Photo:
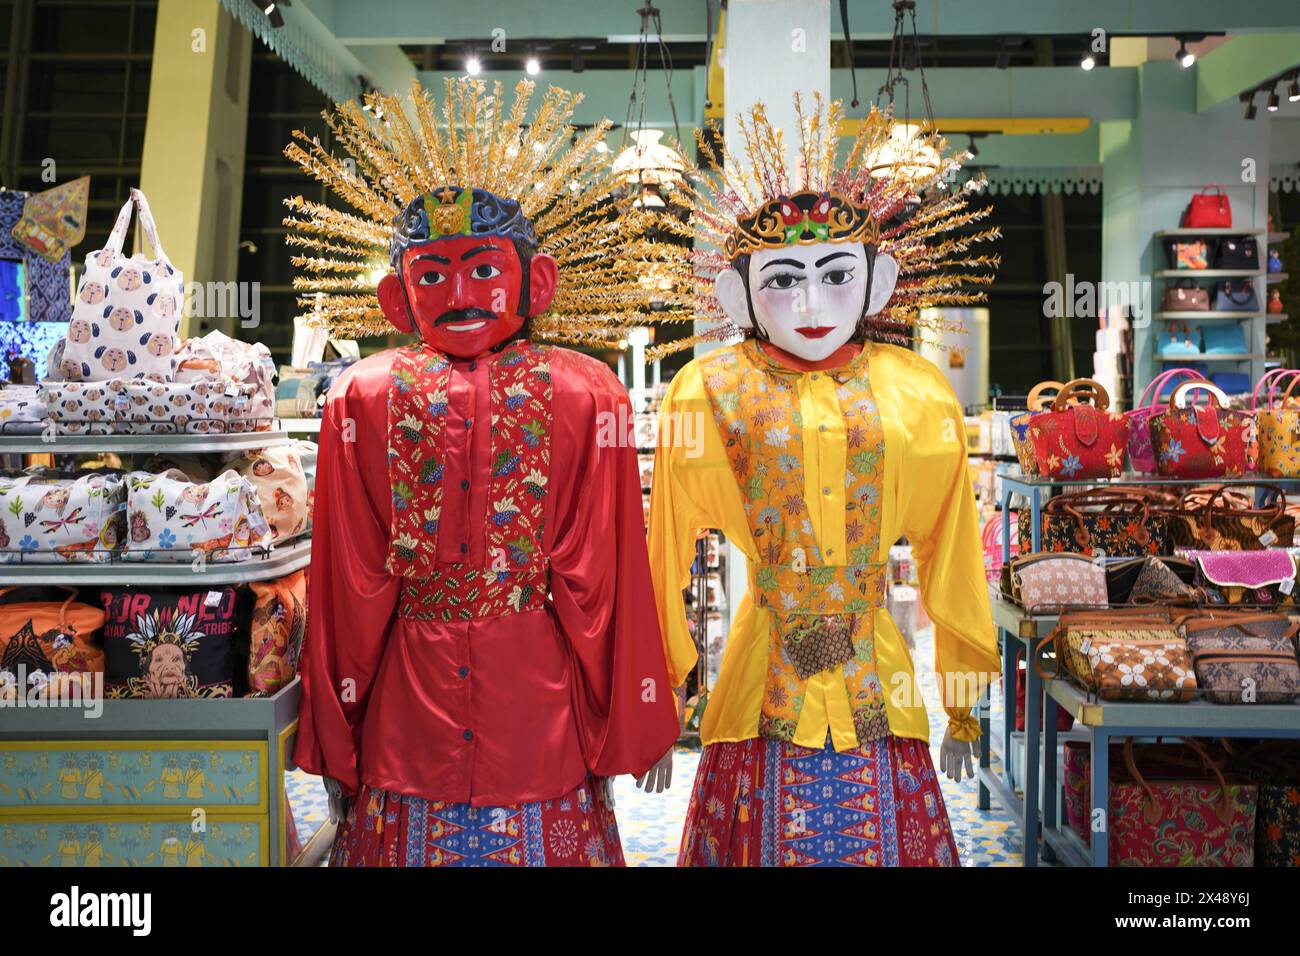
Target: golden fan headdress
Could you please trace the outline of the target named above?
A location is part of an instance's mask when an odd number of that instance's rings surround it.
[[[987,216],[990,208],[969,209],[968,194],[983,184],[975,179],[955,188],[949,184],[962,163],[947,150],[947,141],[932,132],[906,138],[890,112],[873,109],[861,122],[844,159],[840,159],[841,102],[824,105],[819,94],[809,115],[799,95],[795,96],[799,143],[797,169],[787,171],[782,130],[771,124],[761,103],[740,118],[733,139],[743,142],[744,171],[727,170],[727,150],[716,124],[696,133],[700,152],[708,168],[679,190],[691,220],[678,233],[693,239],[693,310],[696,318],[718,323],[703,333],[656,346],[649,357],[660,357],[704,340],[725,340],[743,333],[727,317],[714,292],[715,278],[739,256],[760,249],[815,242],[864,242],[898,261],[900,276],[888,306],[868,324],[884,330],[906,330],[907,325],[952,328],[958,324],[919,318],[920,309],[935,306],[973,304],[987,298],[979,287],[991,284],[1000,257],[970,253],[972,246],[1000,237],[997,228],[970,229]]]
[[[396,219],[421,195],[421,235],[446,235],[468,227],[469,207],[484,193],[516,203],[538,251],[558,260],[558,288],[549,309],[532,320],[532,334],[539,338],[599,346],[620,346],[629,327],[646,323],[651,291],[639,278],[648,273],[688,276],[690,266],[686,249],[644,238],[660,226],[661,212],[631,208],[615,211],[611,199],[619,183],[606,152],[597,148],[611,124],[607,119],[576,136],[568,122],[582,95],[550,87],[530,118],[528,108],[535,84],[520,81],[508,109],[500,83],[448,78],[442,104],[416,82],[409,98],[370,92],[363,105],[349,100],[324,116],[334,140],[348,155],[342,158],[327,151],[318,140],[298,131],[284,154],[354,209],[353,213],[296,196],[288,199],[287,243],[304,251],[291,257],[300,274],[292,280],[307,321],[348,337],[391,332],[374,293],[371,273],[387,262]]]

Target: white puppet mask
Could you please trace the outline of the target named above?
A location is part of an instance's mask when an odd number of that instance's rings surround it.
[[[724,270],[717,276],[716,295],[729,317],[738,327],[752,328],[756,319],[759,333],[781,349],[804,360],[816,362],[826,359],[853,337],[863,316],[877,314],[886,306],[894,290],[898,275],[898,264],[888,255],[876,254],[872,263],[861,242],[821,242],[759,249],[748,258],[748,288],[736,268]]]

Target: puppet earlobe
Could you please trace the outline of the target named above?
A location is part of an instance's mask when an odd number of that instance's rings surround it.
[[[873,267],[869,306],[866,315],[876,315],[886,308],[895,289],[899,275],[899,267],[897,261],[887,254],[876,254]]]
[[[719,273],[715,281],[715,294],[728,317],[737,328],[752,329],[752,321],[744,281],[737,269],[729,268]]]

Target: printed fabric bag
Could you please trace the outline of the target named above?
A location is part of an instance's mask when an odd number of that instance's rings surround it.
[[[1287,512],[1287,497],[1279,487],[1268,485],[1258,485],[1273,495],[1272,503],[1257,508],[1250,494],[1222,486],[1205,489],[1195,489],[1184,494],[1178,505],[1168,510],[1165,515],[1169,538],[1176,548],[1222,551],[1255,551],[1273,547],[1289,547],[1293,545],[1296,517]]]
[[[1055,394],[1065,387],[1063,383],[1052,381],[1045,381],[1037,384],[1030,392],[1026,401],[1026,410],[1011,417],[1008,422],[1013,447],[1021,467],[1022,473],[1027,476],[1036,476],[1038,473],[1033,444],[1028,437],[1028,430],[1031,420],[1050,406]],[[1043,395],[1048,391],[1053,391],[1053,396]]]
[[[1249,412],[1229,410],[1227,397],[1219,387],[1203,381],[1181,383],[1172,394],[1166,409],[1149,419],[1151,442],[1156,454],[1157,472],[1164,477],[1191,479],[1243,476],[1256,465],[1257,446],[1255,420]],[[1187,395],[1193,391],[1202,391],[1210,396],[1211,404],[1187,406]]]
[[[1162,241],[1168,268],[1178,270],[1203,270],[1208,268],[1211,257],[1210,243],[1205,239],[1181,239],[1167,238]]]
[[[1155,452],[1152,446],[1148,423],[1151,417],[1163,410],[1159,400],[1163,388],[1176,382],[1180,379],[1204,380],[1202,373],[1192,368],[1174,368],[1162,372],[1150,382],[1139,400],[1132,409],[1124,413],[1129,425],[1128,454],[1131,467],[1135,471],[1151,475],[1157,472]]]
[[[233,470],[227,470],[209,482],[197,483],[189,481],[183,473],[175,469],[162,473],[132,472],[127,477],[127,533],[124,560],[190,561],[200,552],[206,560],[219,562],[248,560],[256,549],[266,548],[270,544],[271,534],[255,490],[248,480]]]
[[[46,407],[41,398],[41,389],[34,385],[9,385],[0,388],[0,434],[37,434],[43,430],[48,416]]]
[[[1141,495],[1124,490],[1098,488],[1057,495],[1047,501],[1041,511],[1040,552],[1071,552],[1087,556],[1132,557],[1166,554],[1171,550],[1165,515],[1155,511]],[[1020,554],[1032,553],[1032,509],[1022,508],[1019,513],[1018,527]]]
[[[1260,787],[1255,825],[1255,866],[1273,868],[1300,867],[1300,746],[1293,742],[1266,741],[1247,748],[1243,753],[1234,754],[1233,767],[1247,776]]]
[[[46,407],[49,421],[53,423],[55,432],[60,435],[106,435],[115,434],[122,430],[120,425],[127,408],[124,382],[121,378],[102,381],[84,382],[46,381],[41,388],[40,399]]]
[[[1109,604],[1114,605],[1149,603],[1163,603],[1166,599],[1182,604],[1189,593],[1195,594],[1196,564],[1191,560],[1182,556],[1149,556],[1108,564],[1105,569]],[[1153,570],[1156,563],[1164,570],[1163,574]]]
[[[88,255],[79,284],[59,369],[65,381],[143,378],[164,381],[172,380],[184,295],[184,277],[172,266],[163,249],[144,193],[133,188],[103,248]],[[141,253],[127,258],[122,251],[134,204],[139,211],[139,224],[156,257],[150,260]]]
[[[74,479],[58,478],[39,474],[0,478],[0,563],[100,563],[108,560],[121,541],[125,488],[119,474],[90,473]]]
[[[222,380],[223,389],[228,389],[226,381],[233,382],[238,389],[238,394],[246,398],[246,405],[238,419],[241,426],[228,431],[267,430],[272,428],[275,416],[275,394],[276,366],[268,348],[263,343],[249,343],[231,338],[217,329],[202,337],[185,340],[178,357],[176,381],[191,382]]]
[[[248,696],[270,696],[292,681],[297,672],[307,621],[307,595],[306,570],[301,570],[277,580],[251,583],[250,588],[254,596],[251,620],[251,635],[247,665]]]
[[[1257,470],[1262,475],[1287,478],[1300,477],[1300,409],[1292,400],[1292,391],[1296,383],[1300,381],[1300,370],[1288,369],[1275,369],[1263,375],[1253,390],[1251,408],[1256,421],[1258,441]],[[1286,379],[1290,384],[1275,402],[1275,390]],[[1266,384],[1268,389],[1264,407],[1258,407],[1260,392]]]
[[[1190,737],[1179,744],[1137,745],[1129,737],[1117,754],[1113,748],[1105,819],[1108,826],[1108,865],[1113,866],[1158,867],[1252,867],[1259,788],[1242,774],[1224,774],[1223,762]],[[1066,787],[1067,818],[1084,823],[1091,798],[1091,755],[1085,744],[1066,758],[1086,787],[1072,802],[1072,788]],[[1091,843],[1089,827],[1081,831],[1086,842]],[[1083,809],[1071,809],[1071,803],[1081,804]]]
[[[233,695],[234,663],[234,638],[239,626],[239,603],[236,589],[230,585],[188,590],[121,587],[104,588],[99,597],[104,610],[105,696],[113,698],[173,699],[180,698],[227,698]]]
[[[288,540],[306,530],[309,499],[306,476],[298,452],[291,446],[274,446],[263,449],[245,452],[241,458],[231,463],[253,486],[260,502],[262,512],[276,541]]]
[[[1061,616],[1055,629],[1039,643],[1037,664],[1041,669],[1043,652],[1050,647],[1055,649],[1058,672],[1067,675],[1085,690],[1104,700],[1176,703],[1191,700],[1196,692],[1195,674],[1187,645],[1167,610],[1125,610],[1065,612]]]
[[[1121,474],[1128,437],[1128,425],[1123,415],[1109,411],[1109,397],[1103,386],[1091,380],[1076,379],[1065,386],[1054,399],[1050,410],[1034,416],[1028,427],[1028,437],[1032,443],[1039,474],[1046,477],[1071,479],[1116,478]]]
[[[0,604],[0,697],[43,684],[56,675],[102,673],[104,669],[104,653],[99,641],[105,615],[100,609],[77,601],[78,591],[68,588],[69,596],[63,601],[23,601]],[[0,595],[8,594],[17,588],[4,588]],[[31,679],[39,673],[44,678]]]
[[[1294,558],[1286,550],[1271,549],[1267,550],[1233,551],[1181,550],[1181,554],[1193,561],[1197,569],[1198,584],[1208,603],[1226,605],[1246,604],[1267,606],[1294,605],[1296,601],[1296,567]]]
[[[1108,603],[1105,569],[1097,562],[1082,555],[1066,553],[1039,553],[1025,556],[1011,562],[1010,573],[1012,596],[1027,610],[1080,606],[1106,607]]]
[[[1181,623],[1193,659],[1198,687],[1205,698],[1216,704],[1290,704],[1300,698],[1300,668],[1294,637],[1298,628],[1286,615],[1266,612],[1211,611],[1189,617]]]
[[[122,383],[124,402],[119,417],[118,431],[144,434],[209,433],[243,432],[253,430],[251,418],[255,390],[253,386],[238,383],[228,378],[217,378],[206,381],[173,382],[127,381]]]
[[[304,440],[295,440],[289,445],[297,451],[304,473],[307,489],[307,526],[310,530],[312,516],[314,509],[314,494],[316,478],[318,451],[318,443]],[[1001,553],[999,549],[998,557],[1000,563]],[[986,559],[988,553],[986,548]]]

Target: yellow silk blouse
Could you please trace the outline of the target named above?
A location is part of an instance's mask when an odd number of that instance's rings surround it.
[[[940,369],[914,352],[890,345],[866,344],[864,361],[884,432],[884,476],[879,561],[887,561],[889,547],[904,535],[912,543],[922,602],[935,628],[935,668],[955,738],[972,742],[980,736],[967,688],[976,674],[981,691],[1000,664],[985,580],[977,510],[968,471],[962,410]],[[679,687],[696,663],[697,651],[687,627],[682,590],[687,586],[697,532],[716,527],[746,555],[748,570],[748,593],[737,603],[717,683],[710,695],[701,730],[704,744],[758,737],[772,631],[769,611],[754,604],[757,549],[696,359],[675,375],[661,408],[649,523],[650,562],[671,679]],[[797,386],[802,436],[789,450],[802,460],[805,500],[818,544],[829,555],[845,555],[847,446],[835,380],[822,372],[799,372]],[[884,689],[890,732],[897,736],[927,740],[929,725],[908,649],[887,609],[874,610],[876,667]],[[809,676],[793,742],[820,750],[829,736],[838,751],[858,747],[842,666]],[[760,350],[750,340],[734,348]]]

